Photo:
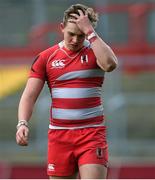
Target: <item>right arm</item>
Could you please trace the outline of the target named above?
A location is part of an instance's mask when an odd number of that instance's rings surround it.
[[[35,103],[44,85],[44,81],[40,79],[36,78],[29,78],[26,85],[25,89],[20,100],[18,111],[18,120],[25,120],[27,122],[29,121],[32,114]],[[17,144],[21,145],[23,146],[28,144],[28,135],[29,131],[27,126],[23,125],[21,125],[17,130],[16,136],[16,140]]]

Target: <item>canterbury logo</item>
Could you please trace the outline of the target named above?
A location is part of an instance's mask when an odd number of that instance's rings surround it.
[[[52,62],[52,68],[63,68],[65,66],[64,62],[66,61],[64,60],[56,60]]]
[[[54,171],[55,169],[55,165],[53,164],[48,164],[48,170],[50,171]]]

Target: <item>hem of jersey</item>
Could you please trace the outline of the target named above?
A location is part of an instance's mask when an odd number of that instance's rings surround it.
[[[49,124],[49,129],[78,129],[87,128],[96,127],[100,127],[105,126],[105,122],[104,122],[100,124],[90,125],[88,125],[76,127],[68,127],[56,126]]]

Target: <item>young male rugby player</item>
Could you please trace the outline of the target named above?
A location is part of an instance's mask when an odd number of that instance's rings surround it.
[[[117,59],[113,51],[95,31],[98,19],[97,13],[91,8],[81,4],[75,4],[68,8],[64,13],[63,21],[61,24],[61,30],[64,36],[64,40],[57,44],[45,50],[38,55],[31,68],[29,77],[24,91],[19,104],[18,118],[19,118],[17,127],[16,140],[18,144],[23,146],[28,144],[28,122],[30,119],[34,105],[46,81],[49,87],[52,99],[49,130],[48,135],[48,161],[47,172],[50,178],[69,178],[75,178],[76,171],[78,170],[81,178],[84,179],[93,179],[106,178],[107,173],[108,153],[108,145],[106,139],[106,128],[104,124],[104,120],[103,105],[101,99],[102,91],[101,89],[104,78],[105,72],[111,72],[117,67]]]

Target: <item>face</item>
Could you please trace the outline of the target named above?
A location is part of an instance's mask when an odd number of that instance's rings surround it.
[[[84,40],[85,40],[85,34],[80,31],[78,27],[75,23],[67,22],[66,26],[65,27],[62,23],[61,25],[61,29],[64,35],[64,39],[65,45],[66,48],[73,51],[77,51],[82,48]]]

